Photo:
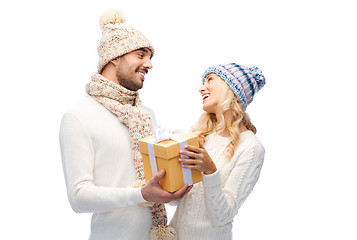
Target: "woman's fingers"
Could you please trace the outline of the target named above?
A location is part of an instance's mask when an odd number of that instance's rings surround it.
[[[191,151],[196,153],[200,153],[203,151],[198,147],[197,147],[190,145],[186,145],[185,148],[189,151]]]
[[[189,145],[185,146],[185,150],[180,151],[180,154],[185,155],[189,158],[188,159],[184,158],[180,158],[179,161],[180,161],[183,168],[190,169],[195,169],[204,173],[205,174],[210,174],[216,171],[217,169],[215,165],[207,152],[201,143],[199,143],[199,147],[197,147]]]
[[[179,154],[185,155],[191,158],[197,158],[198,154],[194,152],[190,151],[186,151],[184,150],[179,152],[181,153]]]
[[[179,161],[184,164],[195,165],[196,165],[197,161],[198,160],[192,159],[181,159],[180,157]]]

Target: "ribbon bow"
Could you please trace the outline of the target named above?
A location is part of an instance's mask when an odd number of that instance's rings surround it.
[[[174,130],[170,130],[164,127],[159,127],[155,129],[155,134],[154,132],[155,138],[155,143],[157,143],[166,140],[171,139],[175,141],[179,142],[186,139],[184,139],[178,136],[179,134],[183,134],[183,131],[181,130],[176,129]]]

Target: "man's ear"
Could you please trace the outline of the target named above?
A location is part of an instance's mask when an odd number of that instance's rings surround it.
[[[110,61],[110,63],[111,63],[115,66],[117,66],[119,62],[119,58],[116,58]]]

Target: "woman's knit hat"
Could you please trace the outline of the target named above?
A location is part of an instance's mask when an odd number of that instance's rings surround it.
[[[99,44],[98,49],[99,60],[98,65],[98,73],[101,73],[106,64],[112,60],[127,53],[137,50],[141,48],[149,48],[153,56],[155,50],[147,39],[141,32],[126,24],[124,16],[121,12],[115,9],[110,9],[103,13],[100,19],[100,25],[102,32],[102,37]]]
[[[203,74],[202,78],[203,84],[207,74],[214,73],[220,76],[229,86],[233,91],[243,105],[244,105],[245,110],[250,103],[251,103],[256,92],[258,92],[265,84],[265,78],[262,72],[259,68],[255,66],[249,67],[244,66],[233,63],[228,64],[220,65],[209,67]]]

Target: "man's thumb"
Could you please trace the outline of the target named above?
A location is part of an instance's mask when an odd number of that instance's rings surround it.
[[[156,180],[154,181],[158,181],[165,175],[165,171],[166,170],[162,169],[157,173],[156,172],[154,179]]]

